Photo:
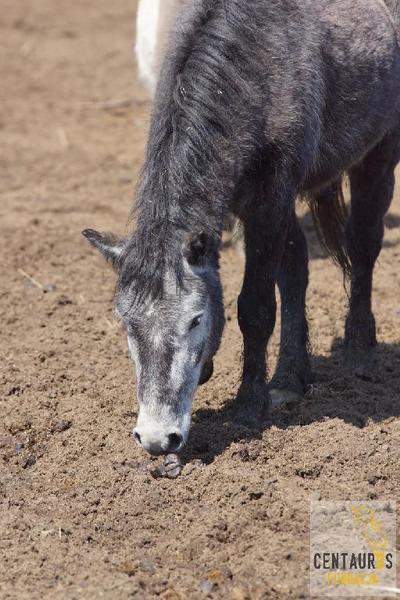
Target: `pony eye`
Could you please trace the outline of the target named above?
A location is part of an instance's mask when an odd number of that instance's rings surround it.
[[[200,324],[201,320],[201,315],[198,315],[200,316],[196,316],[192,321],[189,330],[190,331],[194,329]]]

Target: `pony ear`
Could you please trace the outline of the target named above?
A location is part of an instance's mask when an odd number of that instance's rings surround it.
[[[114,267],[118,266],[118,262],[125,247],[125,238],[120,238],[110,233],[104,233],[98,232],[92,229],[87,229],[82,231],[82,235],[107,259]]]
[[[194,267],[202,267],[205,265],[207,258],[211,251],[212,247],[212,239],[204,232],[200,233],[189,235],[186,241],[184,249],[184,255],[189,264]]]

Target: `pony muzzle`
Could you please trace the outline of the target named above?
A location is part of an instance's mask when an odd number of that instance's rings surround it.
[[[138,420],[136,426],[133,432],[133,437],[138,444],[151,455],[157,455],[173,453],[179,453],[183,447],[187,440],[189,432],[191,419],[190,412],[179,415],[175,415],[170,412],[160,407],[156,414],[146,406],[140,406]]]
[[[150,454],[155,456],[159,455],[179,452],[185,443],[183,435],[176,431],[171,431],[169,434],[162,431],[156,431],[151,433],[147,432],[140,433],[139,429],[135,429],[133,433],[134,438],[140,446]]]

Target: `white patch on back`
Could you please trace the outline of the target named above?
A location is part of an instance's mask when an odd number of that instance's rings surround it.
[[[139,71],[139,76],[144,82],[150,95],[154,95],[161,63],[172,23],[182,0],[140,0],[137,13],[136,32],[136,43],[135,50]]]

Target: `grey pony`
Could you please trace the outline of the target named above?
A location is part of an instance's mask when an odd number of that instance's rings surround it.
[[[372,274],[382,244],[383,218],[392,200],[395,167],[399,160],[400,60],[400,4],[399,0],[186,0],[173,30],[156,91],[145,160],[134,207],[136,227],[125,239],[87,229],[84,236],[115,266],[118,276],[115,308],[127,332],[130,350],[137,369],[139,414],[134,437],[150,453],[180,452],[188,437],[192,402],[197,385],[211,377],[213,357],[219,346],[224,320],[218,261],[224,219],[232,212],[243,223],[246,260],[243,287],[238,300],[238,317],[244,344],[242,381],[236,398],[237,418],[251,427],[258,425],[269,405],[300,398],[311,381],[305,301],[308,278],[307,245],[295,214],[295,197],[307,197],[321,234],[330,253],[352,281],[345,331],[345,361],[357,376],[370,368],[370,354],[376,342],[375,323],[371,308]],[[275,324],[277,283],[282,301],[281,345],[277,369],[271,380],[267,382],[266,349]],[[346,218],[340,186],[344,173],[350,178],[351,210]]]

